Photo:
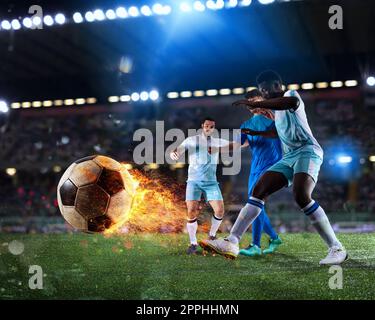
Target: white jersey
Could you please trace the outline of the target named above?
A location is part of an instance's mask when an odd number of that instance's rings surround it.
[[[284,155],[295,151],[298,152],[302,152],[306,150],[311,150],[320,157],[323,158],[323,150],[313,135],[308,123],[304,103],[297,91],[293,90],[288,90],[284,95],[284,97],[289,97],[293,96],[298,98],[299,102],[299,107],[295,110],[291,109],[285,110],[275,110],[275,125],[280,139],[282,143]]]
[[[228,145],[229,141],[222,139],[211,137],[207,137],[203,134],[187,137],[181,144],[178,148],[179,151],[188,151],[189,166],[188,173],[188,181],[217,181],[216,174],[216,170],[219,156],[218,152],[211,154],[208,153],[208,146],[217,147],[223,147]]]

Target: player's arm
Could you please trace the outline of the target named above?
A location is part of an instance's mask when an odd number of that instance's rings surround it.
[[[270,129],[272,130],[261,131],[257,131],[245,128],[246,129],[241,129],[241,133],[248,135],[255,136],[262,136],[268,138],[277,138],[278,136],[277,130],[274,128]]]
[[[184,142],[180,144],[177,148],[170,153],[170,158],[175,161],[177,161],[184,152],[185,152],[186,148],[186,139]]]
[[[245,100],[245,99],[236,101],[231,105],[235,106],[244,105],[251,109],[262,108],[274,110],[291,110],[289,109],[296,110],[298,107],[300,102],[298,98],[294,96],[285,96],[283,97],[276,98],[260,101],[253,101]]]

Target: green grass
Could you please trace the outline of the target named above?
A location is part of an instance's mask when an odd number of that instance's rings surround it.
[[[316,234],[283,234],[284,244],[275,255],[256,258],[241,257],[234,261],[227,260],[219,256],[185,256],[187,235],[137,235],[106,238],[100,235],[73,234],[57,235],[0,235],[0,299],[244,299],[375,299],[375,234],[341,234],[340,238],[348,250],[351,259],[343,265],[343,290],[331,290],[328,283],[330,276],[328,267],[319,267],[318,261],[326,255],[326,248]],[[31,290],[28,286],[30,265],[41,265],[44,273],[44,288],[40,290]],[[14,239],[24,243],[24,253],[15,256],[9,252],[8,243]],[[248,237],[241,244],[247,244]]]

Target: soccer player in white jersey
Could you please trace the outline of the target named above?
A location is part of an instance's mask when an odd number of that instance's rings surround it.
[[[203,194],[206,201],[208,201],[214,212],[211,221],[211,228],[209,232],[209,239],[216,239],[216,234],[222,221],[224,213],[224,204],[222,195],[217,181],[216,174],[218,159],[218,153],[209,153],[209,147],[215,147],[220,148],[228,145],[229,141],[213,137],[212,135],[215,129],[215,121],[210,118],[206,118],[201,122],[202,133],[194,136],[191,136],[184,140],[178,148],[170,154],[170,158],[177,161],[184,152],[187,151],[189,159],[188,177],[186,191],[186,199],[188,219],[187,224],[187,229],[190,240],[190,245],[187,251],[188,254],[196,254],[198,249],[198,244],[196,235],[198,226],[197,221],[200,209],[200,202]]]
[[[284,187],[293,185],[293,193],[296,202],[315,228],[328,247],[328,255],[320,261],[320,265],[329,265],[340,264],[346,260],[348,256],[346,250],[337,238],[323,209],[311,196],[317,181],[319,170],[323,160],[323,150],[314,137],[308,124],[304,102],[296,90],[283,91],[281,77],[273,71],[265,71],[258,76],[257,81],[259,89],[266,100],[259,102],[250,102],[246,100],[236,101],[233,105],[245,105],[250,108],[264,108],[274,110],[275,114],[275,124],[278,135],[281,140],[284,154],[281,160],[273,165],[264,173],[255,186],[249,201],[241,210],[229,236],[225,239],[217,239],[213,241],[204,241],[201,245],[218,253],[231,258],[237,257],[239,250],[239,243],[242,236],[262,210],[267,197]]]

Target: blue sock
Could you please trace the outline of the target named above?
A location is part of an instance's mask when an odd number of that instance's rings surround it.
[[[264,221],[263,228],[265,233],[269,235],[272,240],[277,239],[278,235],[277,234],[273,228],[270,221],[268,216],[265,210],[266,209],[263,209]]]
[[[262,236],[264,222],[265,212],[263,209],[260,214],[258,216],[254,221],[252,225],[252,243],[257,246],[260,247],[261,239],[261,234]]]

